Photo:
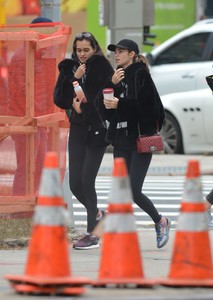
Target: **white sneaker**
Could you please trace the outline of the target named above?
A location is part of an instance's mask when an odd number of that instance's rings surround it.
[[[213,229],[213,218],[211,214],[211,208],[207,210],[207,215],[208,227]]]

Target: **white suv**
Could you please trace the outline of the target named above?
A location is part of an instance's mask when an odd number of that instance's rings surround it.
[[[147,56],[151,66],[151,73],[160,94],[166,113],[165,121],[161,132],[164,140],[165,152],[170,154],[177,153],[196,154],[213,152],[213,120],[212,116],[213,104],[213,98],[212,93],[206,82],[205,76],[212,74],[213,60],[213,19],[206,19],[195,24],[189,28],[179,33],[151,51]]]
[[[160,95],[176,92],[181,92],[206,88],[205,76],[212,74],[213,58],[213,19],[207,19],[198,22],[189,28],[177,34],[152,50],[147,56],[151,66],[151,73]]]

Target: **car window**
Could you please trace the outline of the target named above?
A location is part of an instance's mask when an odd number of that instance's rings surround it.
[[[195,34],[179,41],[175,44],[168,48],[155,58],[154,63],[154,65],[168,64],[175,63],[181,63],[196,62],[203,61],[204,59],[204,52],[210,33],[198,33],[200,34]]]
[[[210,55],[209,60],[213,61],[213,51],[212,49]]]

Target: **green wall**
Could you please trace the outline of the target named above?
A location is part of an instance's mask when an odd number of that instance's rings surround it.
[[[99,1],[97,0],[90,0],[88,1],[87,16],[87,29],[88,31],[93,33],[98,41],[101,47],[104,52],[106,51],[106,27],[102,26],[99,25],[99,16],[98,5]]]
[[[155,26],[152,26],[150,32],[156,34],[156,39],[149,39],[152,41],[157,45],[158,45],[172,36],[188,27],[194,23],[196,18],[196,0],[155,0]],[[99,17],[98,6],[99,0],[88,0],[87,23],[87,30],[92,32],[95,36],[99,42],[104,52],[106,49],[106,27],[99,26]],[[143,51],[147,52],[151,51],[152,47],[148,46],[143,46]]]
[[[157,35],[154,43],[159,44],[166,40],[175,34],[183,30],[191,25],[195,22],[196,0],[171,0],[173,1],[165,0],[155,0],[155,26],[152,27],[151,31]]]

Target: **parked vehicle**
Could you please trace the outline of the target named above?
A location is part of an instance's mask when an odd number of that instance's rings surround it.
[[[206,76],[212,73],[213,59],[213,19],[206,19],[196,23],[187,29],[177,34],[152,50],[151,52],[146,55],[150,63],[152,76],[161,95],[177,92],[196,90],[206,88],[205,76]]]
[[[212,116],[213,106],[213,95],[207,84],[205,77],[213,73],[213,19],[207,19],[198,22],[169,39],[154,49],[146,55],[150,63],[151,73],[162,99],[166,112],[166,118],[161,132],[163,136],[165,148],[165,153],[177,153],[196,154],[200,153],[213,152],[213,120]]]
[[[213,119],[212,115],[213,109],[213,97],[211,89],[207,87],[206,89],[177,93],[168,94],[161,97],[166,113],[165,121],[161,132],[164,140],[165,149],[165,153],[173,154],[174,153],[196,154],[209,153],[213,153]]]

